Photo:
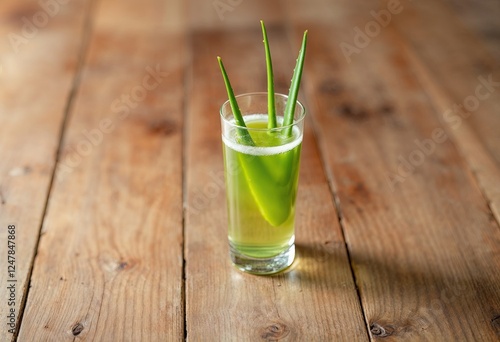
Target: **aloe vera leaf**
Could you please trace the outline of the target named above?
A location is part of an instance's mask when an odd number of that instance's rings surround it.
[[[255,144],[252,138],[249,133],[246,129],[246,125],[240,110],[235,96],[221,58],[218,56],[217,58],[223,77],[227,92],[234,118],[235,118],[236,125],[244,128],[237,128],[237,132],[239,143],[250,146],[254,146]]]
[[[263,41],[265,49],[266,63],[267,78],[267,82],[268,108],[268,129],[276,128],[277,126],[276,116],[275,101],[274,83],[273,76],[273,72],[271,55],[267,36],[267,32],[263,20],[260,21],[262,27]]]
[[[298,172],[298,168],[293,170],[289,169],[286,177],[270,177],[271,172],[270,167],[282,169],[289,168],[291,162],[297,163],[297,159],[300,158],[300,146],[299,149],[295,149],[285,152],[286,156],[280,161],[279,165],[269,165],[261,156],[257,156],[244,154],[239,154],[239,159],[250,190],[253,196],[261,214],[272,226],[277,227],[283,224],[289,218],[292,209],[294,205],[293,201],[296,195],[291,192],[296,191],[296,184],[290,184],[290,181],[295,181],[298,177],[291,172]],[[286,179],[287,183],[279,184],[278,179]],[[271,187],[275,190],[270,192]]]
[[[288,96],[287,102],[284,113],[284,117],[283,126],[288,126],[292,124],[300,85],[304,62],[306,49],[307,39],[307,29],[304,33],[301,47],[294,71]],[[286,137],[290,137],[292,130],[290,126],[289,128],[284,131]]]

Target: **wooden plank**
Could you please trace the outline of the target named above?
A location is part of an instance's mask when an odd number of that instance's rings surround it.
[[[56,174],[31,282],[31,288],[19,337],[20,341],[60,341],[80,339],[91,341],[147,341],[182,340],[184,335],[182,232],[182,161],[183,89],[185,48],[183,36],[161,27],[156,18],[150,22],[151,17],[135,17],[136,23],[127,30],[132,13],[111,24],[107,21],[119,7],[134,9],[133,1],[108,3],[104,0],[97,9],[87,58],[63,145],[61,161]],[[162,1],[141,2],[143,7],[162,7]]]
[[[463,26],[450,9],[443,4],[423,1],[410,7],[398,17],[395,23],[409,44],[411,62],[417,70],[416,74],[424,87],[434,90],[429,93],[433,102],[438,111],[440,119],[448,129],[449,134],[455,141],[468,163],[498,222],[500,222],[500,137],[498,130],[500,120],[500,59],[494,57],[488,48],[476,34]],[[434,35],[438,30],[440,35]]]
[[[55,166],[60,133],[77,68],[82,41],[84,22],[87,12],[86,3],[73,1],[64,5],[53,5],[46,10],[36,1],[1,1],[0,6],[0,90],[0,278],[0,341],[10,341],[13,337],[13,332],[19,324],[24,302],[52,176]],[[15,245],[14,250],[8,249],[8,225],[15,225]],[[15,268],[15,272],[8,272],[8,267]]]
[[[112,13],[112,15],[102,16],[99,17],[99,26],[101,30],[110,30],[114,32],[124,31],[124,34],[129,32],[154,33],[156,30],[183,33],[187,26],[186,17],[187,8],[183,2],[179,1],[147,1],[147,2],[115,0],[108,0],[98,4],[102,13]]]
[[[261,34],[257,16],[252,29],[206,30],[194,32],[192,50],[193,82],[188,99],[186,166],[185,256],[186,260],[186,308],[187,340],[192,341],[207,339],[226,341],[245,341],[264,340],[323,341],[332,340],[359,341],[368,340],[337,216],[311,127],[311,120],[307,121],[303,148],[297,211],[296,241],[298,252],[297,262],[287,272],[271,277],[262,277],[245,274],[231,266],[228,253],[225,195],[219,109],[227,97],[215,56],[222,56],[236,93],[266,90],[266,75]],[[291,51],[283,24],[268,25],[278,93],[287,91],[297,51]],[[306,73],[312,66],[306,62]]]
[[[282,6],[279,1],[275,1],[255,0],[251,1],[237,0],[224,0],[204,1],[194,0],[189,2],[189,28],[196,30],[201,30],[206,29],[211,30],[216,29],[254,27],[255,21],[264,20],[269,25],[283,20]]]
[[[470,30],[475,32],[481,37],[483,42],[486,43],[492,53],[496,56],[497,60],[500,58],[500,27],[498,24],[498,19],[500,15],[500,2],[493,0],[484,0],[480,1],[468,0],[448,0],[443,2],[450,4],[453,11],[459,18]]]
[[[311,38],[309,48],[310,67],[305,82],[307,94],[314,106],[310,109],[316,121],[327,162],[334,179],[343,219],[342,223],[362,300],[362,306],[373,339],[438,341],[457,340],[497,341],[500,273],[499,253],[500,231],[465,162],[445,129],[437,119],[426,88],[421,86],[400,38],[390,26],[379,31],[359,53],[354,54],[350,64],[344,56],[340,44],[345,41],[353,44],[354,28],[363,30],[369,21],[375,21],[369,11],[384,9],[367,2],[355,1],[341,4],[333,3],[320,9],[323,15],[329,11],[343,14],[330,21],[295,20],[297,32],[309,27]],[[294,14],[312,10],[309,1],[290,1]],[[444,60],[434,68],[445,67]],[[421,151],[425,141],[428,153]]]

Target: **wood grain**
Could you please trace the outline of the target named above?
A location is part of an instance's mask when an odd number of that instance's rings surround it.
[[[500,59],[500,28],[498,24],[498,18],[500,15],[500,2],[493,0],[484,0],[480,1],[468,0],[448,0],[442,2],[450,4],[450,8],[448,8],[445,17],[451,15],[456,18],[466,26],[471,32],[480,36],[482,44],[486,44],[492,53],[496,56],[497,60]]]
[[[498,341],[500,333],[500,116],[499,3],[492,0],[346,1],[133,0],[5,1],[0,4],[0,98],[0,341],[207,341],[369,341]],[[227,240],[225,192],[218,108],[227,97],[215,56],[221,55],[237,93],[266,90],[264,49],[258,20],[266,21],[273,56],[276,90],[286,94],[303,30],[309,29],[309,43],[300,97],[308,110],[297,204],[297,261],[284,273],[266,278],[244,274],[230,265]],[[18,339],[7,331],[7,224],[16,224],[16,315],[22,318]],[[380,14],[391,7],[397,10],[383,26]],[[474,102],[479,98],[477,110],[458,110],[456,106]],[[346,57],[344,43],[355,45],[357,51]]]
[[[193,78],[188,103],[186,162],[186,209],[185,213],[186,303],[187,340],[192,341],[203,340],[209,333],[210,339],[224,341],[288,340],[295,341],[323,341],[330,340],[361,341],[368,340],[334,205],[325,176],[309,120],[306,125],[297,209],[297,223],[296,240],[298,251],[297,261],[287,272],[271,277],[261,277],[244,274],[231,266],[228,253],[227,230],[219,108],[227,97],[215,56],[220,55],[223,59],[236,92],[259,91],[266,89],[264,53],[258,19],[250,29],[237,29],[228,34],[217,31],[196,32],[193,36]],[[290,51],[283,25],[268,28],[276,77],[289,79],[293,69],[295,51]],[[279,83],[277,91],[284,91],[284,85]]]
[[[453,138],[468,164],[496,219],[500,224],[500,148],[500,137],[498,133],[500,125],[500,65],[500,59],[492,54],[484,41],[473,31],[467,29],[446,5],[438,3],[430,3],[423,1],[408,8],[408,12],[403,12],[395,23],[409,46],[410,61],[415,68],[417,77],[424,87],[431,89],[430,95],[441,121],[447,129],[449,136]],[[434,35],[437,30],[441,35]],[[490,26],[492,30],[498,28]]]
[[[149,16],[134,17],[141,30],[127,29],[132,13],[113,23],[117,31],[109,29],[108,19],[117,7],[134,9],[134,1],[109,4],[104,1],[96,9],[94,26],[79,88],[63,142],[61,159],[57,170],[33,273],[26,311],[19,337],[21,341],[61,341],[78,339],[92,341],[149,341],[182,340],[184,335],[182,232],[182,165],[183,88],[185,53],[182,35],[159,29],[158,19],[150,22]],[[144,7],[160,5],[160,1],[141,2]]]
[[[455,144],[445,133],[445,128],[437,119],[428,89],[422,87],[407,53],[402,49],[400,36],[390,27],[380,31],[349,63],[340,49],[341,42],[353,42],[354,27],[364,28],[372,18],[369,11],[382,9],[376,5],[359,1],[321,7],[321,12],[344,12],[334,21],[293,20],[298,33],[306,27],[310,29],[309,59],[315,61],[307,71],[306,92],[314,106],[310,109],[316,121],[323,149],[335,186],[340,205],[344,230],[365,316],[373,339],[429,341],[465,340],[497,341],[499,332],[494,323],[500,306],[499,249],[500,231],[476,182]],[[425,154],[420,146],[436,133],[447,138],[430,146]],[[311,7],[306,1],[292,1],[294,14]],[[403,178],[395,183],[390,177],[396,174]]]
[[[7,316],[11,314],[10,309],[14,309],[18,327],[36,249],[52,176],[55,166],[60,133],[77,68],[83,35],[84,20],[88,13],[84,2],[72,2],[60,7],[57,14],[50,18],[35,1],[1,1],[0,6],[0,66],[0,274],[0,341],[10,341],[14,335],[8,332],[12,327],[7,325]],[[15,297],[11,297],[7,281],[7,227],[11,224],[16,226],[15,243],[15,266],[14,280]],[[34,17],[43,19],[42,14],[46,16],[44,20],[33,22]],[[16,304],[9,307],[10,298]]]

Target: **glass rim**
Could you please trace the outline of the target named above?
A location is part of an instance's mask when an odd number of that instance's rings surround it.
[[[238,125],[234,122],[232,122],[225,117],[222,110],[228,103],[230,107],[230,100],[228,99],[221,105],[220,110],[220,115],[223,122],[231,126],[231,127],[238,128],[246,130],[255,131],[280,131],[297,125],[303,121],[306,115],[306,110],[304,105],[297,99],[296,102],[300,108],[300,117],[291,124],[289,125],[272,128],[251,128]],[[235,96],[236,99],[247,96],[254,95],[265,95],[267,98],[268,92],[250,92],[241,94]],[[289,96],[285,94],[279,93],[275,93],[275,97],[280,97],[288,100]],[[234,119],[234,114],[232,116]]]

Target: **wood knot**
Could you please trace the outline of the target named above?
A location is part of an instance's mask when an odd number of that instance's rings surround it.
[[[369,193],[365,186],[363,182],[357,182],[354,187],[354,191],[353,192],[360,195],[360,196],[367,197],[369,196]]]
[[[81,323],[77,322],[71,329],[73,336],[77,336],[83,331],[84,327]]]
[[[384,104],[380,107],[379,112],[383,115],[390,115],[394,113],[394,107],[392,105],[385,103],[387,104]]]
[[[117,267],[117,270],[121,270],[125,269],[130,265],[126,262],[123,261],[119,263]]]
[[[328,94],[337,95],[343,92],[344,88],[341,83],[337,80],[333,79],[327,79],[321,83],[319,87],[319,91],[322,93]]]
[[[117,262],[116,262],[114,266],[114,271],[122,271],[127,270],[133,267],[134,265],[134,260],[124,261],[125,260],[121,260]]]
[[[392,326],[383,326],[378,324],[378,323],[374,323],[370,325],[370,331],[372,335],[376,338],[382,338],[390,336],[393,334],[394,330]]]
[[[478,60],[480,61],[476,61],[473,65],[474,70],[475,69],[477,73],[482,74],[491,73],[491,71],[493,68],[490,64],[490,63],[484,60]]]
[[[11,12],[9,16],[8,15],[6,19],[11,22],[17,24],[22,23],[22,20],[24,17],[29,18],[33,18],[33,17],[38,11],[34,4],[33,6],[18,9]]]
[[[264,328],[261,334],[262,339],[270,341],[278,340],[283,338],[287,336],[288,335],[290,331],[289,329],[284,323],[280,322],[272,322],[271,324]]]
[[[357,108],[354,108],[351,104],[347,103],[344,103],[339,106],[338,111],[340,115],[349,119],[359,121],[364,120],[368,118],[368,114],[366,110]]]
[[[500,336],[500,315],[498,315],[491,320],[491,324],[497,335]]]
[[[161,119],[163,120],[158,120],[150,122],[149,125],[149,132],[154,134],[169,135],[177,131],[177,126],[175,122],[171,120],[165,119]]]
[[[9,176],[13,177],[25,175],[30,173],[33,171],[31,167],[29,166],[24,166],[22,167],[16,167],[10,170],[9,172]]]
[[[128,260],[126,261],[122,259],[118,260],[112,260],[105,262],[103,262],[103,266],[104,270],[111,273],[123,271],[131,269],[135,265],[135,261],[133,260]]]

